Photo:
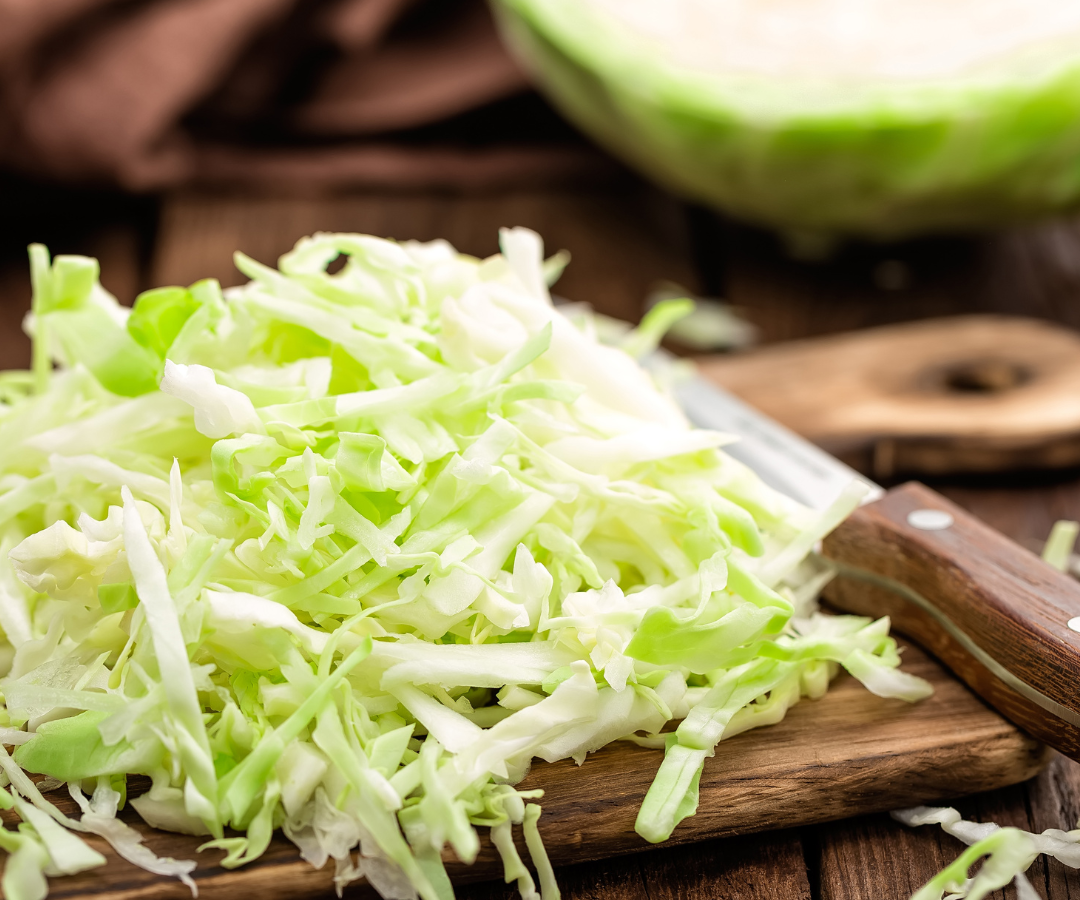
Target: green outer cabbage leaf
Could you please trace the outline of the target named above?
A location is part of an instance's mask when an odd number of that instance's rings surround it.
[[[982,229],[1076,207],[1080,198],[1080,61],[1069,47],[1014,57],[955,78],[912,80],[801,78],[796,86],[790,78],[690,71],[587,3],[576,0],[494,0],[493,5],[508,44],[558,109],[612,153],[670,188],[739,217],[784,231],[808,251],[829,237],[854,235],[891,239],[916,233]]]

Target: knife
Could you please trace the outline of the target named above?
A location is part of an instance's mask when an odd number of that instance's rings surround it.
[[[913,481],[887,491],[739,399],[698,376],[674,385],[675,396],[694,425],[740,436],[723,450],[750,467],[769,485],[814,509],[825,509],[854,478],[869,487],[863,505],[823,541],[822,553],[839,572],[826,593],[827,602],[844,611],[874,617],[889,616],[895,628],[934,654],[982,698],[1017,725],[1076,760],[1080,754],[1080,584],[923,485]]]

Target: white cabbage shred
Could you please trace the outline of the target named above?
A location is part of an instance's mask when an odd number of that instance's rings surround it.
[[[979,823],[963,820],[959,812],[952,808],[916,807],[892,812],[895,819],[911,827],[937,823],[947,833],[968,845],[968,849],[951,864],[913,895],[912,900],[940,900],[946,895],[951,900],[980,900],[1011,882],[1015,885],[1017,900],[1038,900],[1039,895],[1024,874],[1037,857],[1042,854],[1054,857],[1071,868],[1080,868],[1080,829],[1067,832],[1059,829],[1049,829],[1038,835],[1011,827],[1001,827],[993,823]],[[969,871],[979,861],[983,863],[973,877],[969,877]]]
[[[364,877],[387,899],[449,900],[453,894],[440,856],[446,848],[471,863],[484,825],[525,900],[559,894],[538,830],[538,794],[514,789],[535,758],[577,760],[619,738],[666,747],[663,765],[639,812],[637,831],[660,842],[695,808],[701,768],[723,738],[779,720],[801,696],[819,697],[842,666],[877,693],[916,701],[929,685],[902,672],[887,621],[820,615],[813,604],[823,573],[808,551],[859,499],[852,491],[821,515],[776,494],[719,449],[728,437],[694,429],[627,351],[602,345],[552,307],[539,237],[515,228],[502,233],[503,254],[483,261],[457,254],[447,243],[396,243],[357,234],[304,238],[274,269],[236,255],[250,283],[223,293],[214,281],[147,292],[125,310],[98,283],[96,261],[32,249],[34,370],[0,375],[0,743],[0,806],[18,811],[19,828],[0,828],[0,845],[9,852],[1,886],[7,900],[41,900],[48,875],[78,871],[104,862],[78,834],[97,834],[135,865],[198,885],[194,862],[157,858],[118,816],[130,774],[149,776],[152,787],[131,804],[151,826],[206,836],[234,867],[260,856],[279,827],[314,867],[333,862],[337,888]],[[27,772],[65,783],[83,815],[70,819],[42,794]],[[537,878],[518,855],[511,831],[520,824]],[[648,349],[658,337],[646,329],[631,344]],[[325,272],[340,253],[349,259],[339,273]]]

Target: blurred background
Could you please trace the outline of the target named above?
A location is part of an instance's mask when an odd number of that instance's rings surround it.
[[[31,351],[20,326],[31,300],[26,244],[99,257],[103,284],[127,305],[149,287],[213,277],[235,285],[234,250],[271,264],[301,236],[317,231],[355,231],[402,239],[447,239],[465,253],[496,253],[498,227],[524,224],[573,257],[557,293],[632,322],[659,296],[704,297],[704,313],[676,333],[675,349],[704,355],[708,373],[885,482],[917,474],[1007,534],[1038,549],[1056,518],[1080,518],[1080,300],[1080,6],[1071,0],[549,0],[329,0],[0,0],[0,368],[26,367]],[[909,895],[955,853],[930,831],[909,832],[882,816],[818,827],[585,866],[560,876],[567,898],[655,897],[839,899]],[[1029,828],[1070,827],[1080,813],[1080,769],[1060,759],[1038,782],[966,801],[964,814]],[[1038,861],[1032,871],[1049,900],[1077,896],[1059,863]],[[460,896],[496,900],[510,894],[497,884]]]
[[[951,4],[937,41],[918,40],[933,6],[882,0],[859,11],[842,0],[767,3],[542,2],[497,0],[495,13],[478,0],[2,0],[0,10],[0,345],[4,366],[25,366],[29,350],[18,326],[30,299],[25,247],[30,240],[101,258],[103,281],[126,304],[144,288],[212,276],[233,284],[232,250],[240,249],[268,263],[310,230],[360,230],[404,239],[446,237],[467,253],[494,253],[499,225],[528,224],[575,257],[559,290],[608,314],[634,320],[656,290],[722,297],[752,328],[716,317],[695,329],[700,351],[910,319],[966,311],[1018,312],[1080,324],[1075,227],[1063,217],[1080,191],[1080,77],[1071,77],[1076,56],[1053,42],[1076,24],[1066,5],[1045,0],[1027,8],[1031,28],[1015,27],[1017,3]],[[926,44],[924,63],[899,64]],[[957,111],[955,95],[975,97]]]
[[[24,365],[29,357],[17,327],[28,301],[25,244],[42,240],[55,252],[83,252],[101,257],[104,283],[125,303],[149,285],[214,275],[231,284],[231,250],[246,246],[270,263],[300,235],[316,229],[366,230],[403,237],[440,237],[439,223],[422,214],[408,222],[348,211],[378,206],[378,197],[418,198],[477,198],[517,192],[536,193],[610,182],[620,171],[540,99],[502,45],[483,0],[55,0],[0,2],[0,287],[4,302],[4,366]],[[225,197],[247,198],[261,210],[247,223],[222,221],[247,206],[227,203]],[[196,220],[221,201],[217,235]],[[472,251],[495,252],[495,224]],[[241,233],[258,219],[257,238]],[[205,241],[197,251],[186,243],[198,235]]]
[[[1080,328],[1080,95],[1080,7],[1064,0],[872,0],[10,0],[0,0],[0,366],[27,366],[30,346],[20,326],[31,299],[26,244],[98,257],[104,285],[127,305],[144,289],[211,277],[235,285],[234,250],[271,264],[301,236],[317,231],[354,231],[401,239],[447,239],[465,253],[495,253],[500,226],[527,225],[573,258],[556,291],[630,322],[659,298],[691,294],[699,309],[671,332],[673,350],[703,355],[707,374],[879,479],[1073,471],[1080,466],[1080,342],[1068,328]],[[826,337],[875,327],[853,343],[831,344]],[[1031,542],[1046,536],[1041,520],[1017,535]],[[889,330],[912,321],[941,322],[915,331]]]

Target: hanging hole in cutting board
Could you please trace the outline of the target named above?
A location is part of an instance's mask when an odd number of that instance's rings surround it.
[[[1034,373],[1026,366],[1010,361],[995,359],[986,359],[957,364],[944,371],[944,385],[947,390],[967,394],[996,394],[1022,386],[1031,381]]]
[[[1080,466],[1080,332],[1038,320],[983,314],[911,322],[769,346],[725,357],[713,356],[700,362],[701,372],[752,405],[860,469],[879,477],[920,474],[926,476]]]

